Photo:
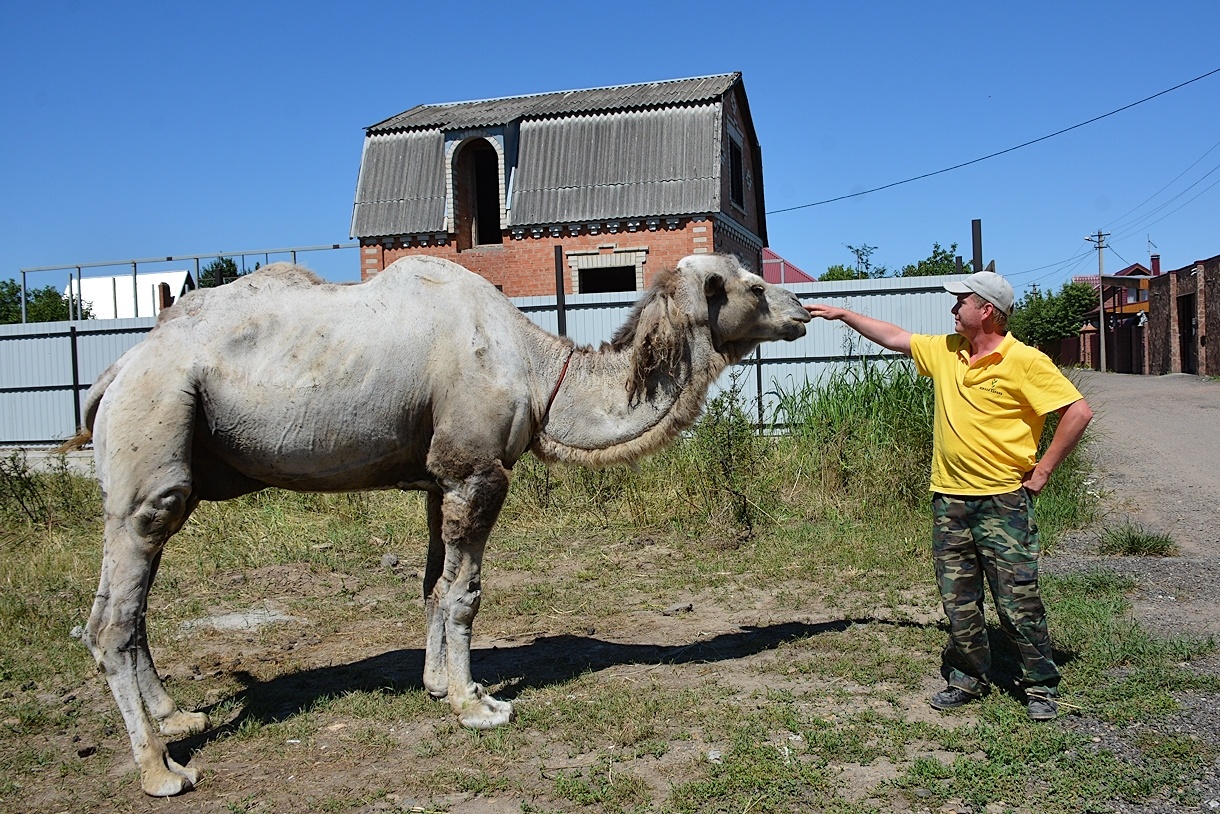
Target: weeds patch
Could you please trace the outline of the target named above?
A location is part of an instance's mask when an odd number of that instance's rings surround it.
[[[1178,549],[1170,536],[1165,534],[1150,532],[1139,526],[1128,522],[1117,528],[1101,530],[1098,552],[1105,555],[1164,557],[1176,555]]]

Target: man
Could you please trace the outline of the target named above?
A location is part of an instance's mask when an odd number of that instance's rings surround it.
[[[986,270],[944,287],[958,298],[953,310],[956,335],[942,336],[917,335],[901,327],[840,308],[816,303],[805,307],[815,317],[841,321],[874,343],[912,357],[920,375],[932,377],[935,394],[934,449],[931,472],[934,520],[933,553],[943,606],[951,633],[942,655],[942,672],[948,686],[931,697],[931,706],[942,711],[959,707],[987,693],[991,656],[983,612],[983,578],[989,584],[1003,628],[1019,653],[1028,714],[1033,721],[1057,718],[1056,696],[1060,675],[1055,665],[1038,583],[1039,540],[1032,499],[1044,488],[1054,468],[1077,446],[1093,413],[1076,388],[1044,354],[1006,333],[1014,302],[1013,288],[1002,276]],[[1044,457],[1037,459],[1037,447],[1047,414],[1057,412],[1060,420]]]

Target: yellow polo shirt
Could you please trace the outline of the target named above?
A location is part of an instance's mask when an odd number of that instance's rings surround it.
[[[947,494],[977,496],[1000,494],[1019,489],[1023,476],[1037,463],[1037,447],[1047,415],[1082,398],[1081,394],[1045,354],[1007,335],[995,351],[970,365],[970,345],[963,336],[955,335],[913,335],[911,339],[911,354],[920,375],[932,377],[935,395],[934,447],[931,475],[931,491]]]

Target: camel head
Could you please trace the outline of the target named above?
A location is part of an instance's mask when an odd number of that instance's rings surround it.
[[[736,256],[720,254],[688,256],[679,261],[676,268],[659,273],[626,322],[614,336],[610,344],[614,349],[634,351],[633,373],[627,389],[630,397],[641,395],[655,375],[681,375],[690,363],[690,343],[697,332],[706,331],[720,364],[710,373],[713,379],[725,365],[738,362],[764,341],[796,339],[804,335],[810,316],[792,293],[773,285],[742,267]]]
[[[730,363],[736,363],[753,351],[761,342],[782,340],[791,341],[805,335],[810,316],[791,292],[767,282],[761,277],[743,268],[737,258],[730,255],[690,255],[679,262],[678,270],[700,284],[707,309],[707,320],[715,349],[726,356]]]

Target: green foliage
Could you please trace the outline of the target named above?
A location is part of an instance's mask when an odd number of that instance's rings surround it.
[[[856,257],[856,278],[879,278],[888,275],[888,269],[884,266],[873,266],[871,262],[871,256],[877,247],[863,244],[859,246],[846,245],[850,252]]]
[[[752,474],[767,465],[771,444],[757,432],[753,422],[742,409],[740,398],[740,382],[734,381],[732,386],[712,399],[688,440],[688,444],[701,479],[713,499],[726,506],[735,525],[748,530],[763,517],[768,500],[765,491],[755,489],[759,479]]]
[[[836,264],[828,267],[827,271],[818,278],[820,282],[826,282],[859,279],[861,275],[855,268],[840,264]]]
[[[200,288],[214,287],[232,282],[251,272],[239,269],[235,261],[228,257],[218,257],[200,270],[198,284]],[[257,270],[261,266],[257,262],[253,270]]]
[[[1077,335],[1084,322],[1084,315],[1097,305],[1095,289],[1087,285],[1075,283],[1065,283],[1058,293],[1050,294],[1037,290],[1030,291],[1020,300],[1009,320],[1009,329],[1018,339],[1027,344],[1037,346],[1046,345]]]
[[[48,459],[44,471],[36,472],[29,465],[23,451],[13,451],[0,460],[0,519],[5,527],[20,523],[48,528],[65,523],[86,522],[97,517],[97,489],[94,481],[73,475],[64,456]]]
[[[954,243],[947,249],[943,248],[939,243],[934,242],[931,255],[927,258],[919,261],[915,264],[904,266],[901,271],[899,276],[906,277],[917,277],[954,274],[958,273],[956,260],[958,244]]]
[[[886,266],[873,266],[870,257],[877,247],[864,245],[857,247],[846,246],[856,257],[854,265],[837,264],[829,266],[826,272],[818,278],[821,282],[885,277],[890,273]],[[903,267],[895,276],[909,277],[957,274],[956,255],[958,244],[954,243],[947,249],[935,241],[929,257]]]
[[[67,320],[71,318],[68,298],[52,286],[26,290],[26,321],[32,323]],[[21,285],[13,280],[0,280],[0,324],[17,324],[21,322]],[[90,314],[87,304],[83,312],[87,318]]]

